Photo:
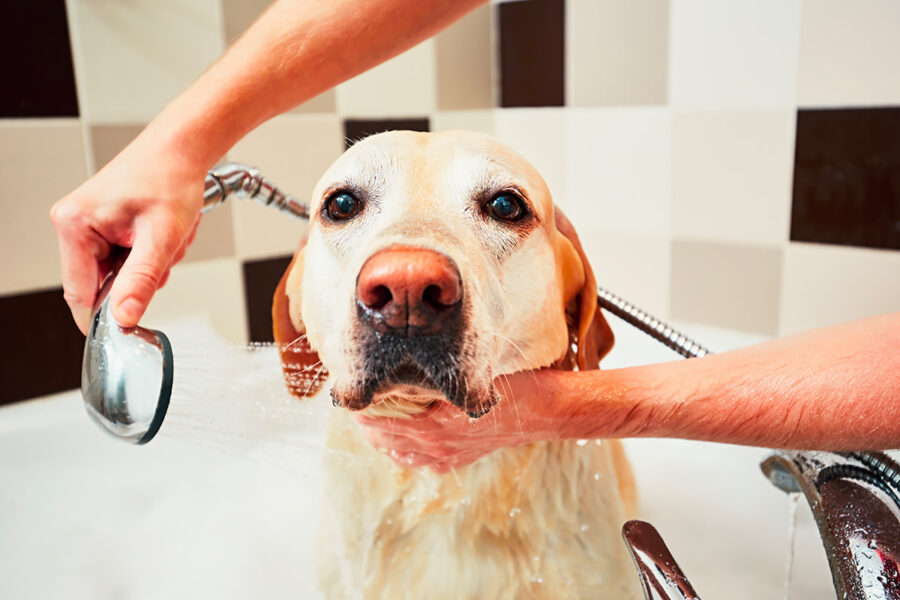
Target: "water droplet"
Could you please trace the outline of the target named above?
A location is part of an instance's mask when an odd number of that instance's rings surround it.
[[[576,442],[577,445],[581,447],[582,447],[586,446],[589,442],[589,440],[585,439],[578,439]]]
[[[599,472],[595,472],[593,476],[594,480],[599,481],[601,477],[601,475]]]
[[[588,524],[582,524],[580,528],[581,533],[582,532],[586,532],[589,531],[590,527]]]
[[[391,518],[387,518],[385,522],[386,522],[387,525],[391,525],[393,521],[392,520]]]
[[[521,508],[515,507],[510,510],[509,514],[510,518],[513,518],[521,512]]]
[[[468,496],[466,496],[461,499],[461,503],[464,505],[468,505],[467,506],[471,504],[471,498]]]

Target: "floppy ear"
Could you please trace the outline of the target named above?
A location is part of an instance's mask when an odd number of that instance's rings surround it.
[[[278,344],[284,378],[289,391],[298,398],[312,397],[319,391],[328,373],[322,366],[318,355],[308,344],[305,327],[300,314],[300,287],[302,276],[305,239],[300,245],[291,262],[281,279],[274,294],[272,312],[274,341]]]
[[[557,231],[556,250],[560,268],[561,285],[563,290],[567,323],[569,332],[569,349],[566,356],[561,359],[559,366],[571,368],[576,365],[579,370],[599,369],[599,361],[612,349],[614,342],[614,336],[597,303],[597,287],[595,277],[573,226],[558,207],[554,206],[555,222]],[[573,345],[578,349],[573,352]]]

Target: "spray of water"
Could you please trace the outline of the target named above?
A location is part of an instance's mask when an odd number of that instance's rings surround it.
[[[800,493],[792,493],[788,495],[789,499],[789,510],[788,515],[789,519],[788,528],[788,545],[786,563],[785,579],[784,596],[785,600],[790,600],[791,584],[793,569],[798,519],[798,509]]]

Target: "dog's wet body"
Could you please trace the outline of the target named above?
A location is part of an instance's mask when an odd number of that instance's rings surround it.
[[[632,577],[618,531],[625,516],[620,486],[629,475],[617,442],[586,446],[568,442],[549,442],[499,450],[449,475],[401,467],[369,445],[352,412],[408,419],[438,402],[449,402],[471,417],[490,419],[490,411],[515,409],[499,403],[493,380],[504,374],[535,368],[594,368],[612,344],[612,334],[596,307],[596,285],[571,225],[555,209],[544,181],[524,159],[487,136],[465,132],[429,134],[395,132],[374,136],[356,144],[327,171],[313,193],[309,236],[281,281],[273,309],[277,340],[288,346],[304,338],[313,350],[296,366],[284,352],[285,371],[302,370],[319,359],[331,374],[324,390],[338,408],[331,422],[328,445],[340,451],[329,458],[322,538],[331,552],[322,558],[322,587],[331,598],[540,598],[633,597]],[[315,385],[291,389],[298,397],[314,394]]]

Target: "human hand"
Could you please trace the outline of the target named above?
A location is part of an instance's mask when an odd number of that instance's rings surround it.
[[[60,250],[64,297],[80,330],[86,334],[99,287],[118,255],[118,247],[132,248],[109,293],[113,317],[123,326],[136,326],[155,292],[165,284],[172,266],[181,260],[193,238],[199,221],[206,168],[186,160],[176,152],[148,136],[146,131],[100,171],[53,206],[50,215],[56,229]]]

